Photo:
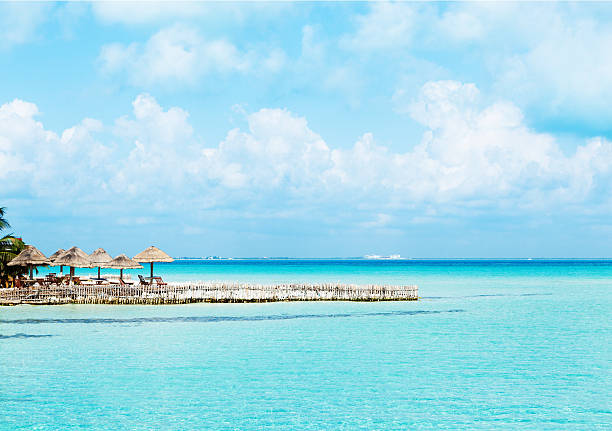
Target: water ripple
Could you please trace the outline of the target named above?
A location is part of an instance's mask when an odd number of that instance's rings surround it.
[[[4,335],[0,334],[0,339],[23,338],[42,338],[51,337],[54,335],[48,334],[33,334],[17,333],[13,335]]]
[[[70,324],[74,323],[81,324],[108,324],[141,323],[163,323],[186,322],[199,322],[203,323],[233,321],[259,321],[282,320],[305,319],[332,318],[362,317],[381,316],[404,316],[434,314],[463,312],[466,310],[458,309],[453,309],[449,310],[420,310],[356,313],[314,314],[277,315],[257,316],[196,316],[162,317],[118,318],[60,318],[38,319],[0,319],[0,324]]]
[[[474,295],[452,296],[419,296],[420,299],[446,299],[465,298],[469,298],[492,297],[518,297],[541,296],[550,296],[554,293],[523,293],[521,294],[478,294]]]

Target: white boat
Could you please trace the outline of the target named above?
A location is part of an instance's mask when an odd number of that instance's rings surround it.
[[[393,254],[388,256],[374,255],[366,255],[365,254],[364,259],[377,260],[397,260],[402,259],[402,258],[400,254]]]

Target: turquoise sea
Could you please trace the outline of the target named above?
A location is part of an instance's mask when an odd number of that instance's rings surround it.
[[[156,272],[169,281],[200,280],[238,280],[260,282],[301,281],[341,281],[363,283],[418,283],[421,299],[415,302],[380,302],[376,303],[320,302],[248,304],[202,304],[162,306],[24,306],[0,308],[0,430],[25,429],[200,430],[211,429],[354,430],[459,429],[612,430],[612,261],[489,261],[241,260],[229,261],[183,261],[156,265]]]

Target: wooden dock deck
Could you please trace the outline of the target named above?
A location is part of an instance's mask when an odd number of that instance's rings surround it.
[[[156,286],[84,285],[52,285],[21,288],[0,289],[0,305],[37,304],[178,304],[200,302],[264,302],[287,301],[409,301],[418,300],[418,287],[414,285],[393,286],[389,285],[361,285],[334,283],[311,284],[307,283],[279,284],[258,284],[223,282],[187,282]]]

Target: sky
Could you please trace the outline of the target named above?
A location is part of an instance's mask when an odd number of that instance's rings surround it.
[[[89,252],[98,247],[130,255],[155,244],[173,256],[298,257],[344,257],[397,254],[413,258],[612,257],[612,3],[385,2],[51,3],[0,3],[0,202],[15,233],[47,254],[76,245]]]

